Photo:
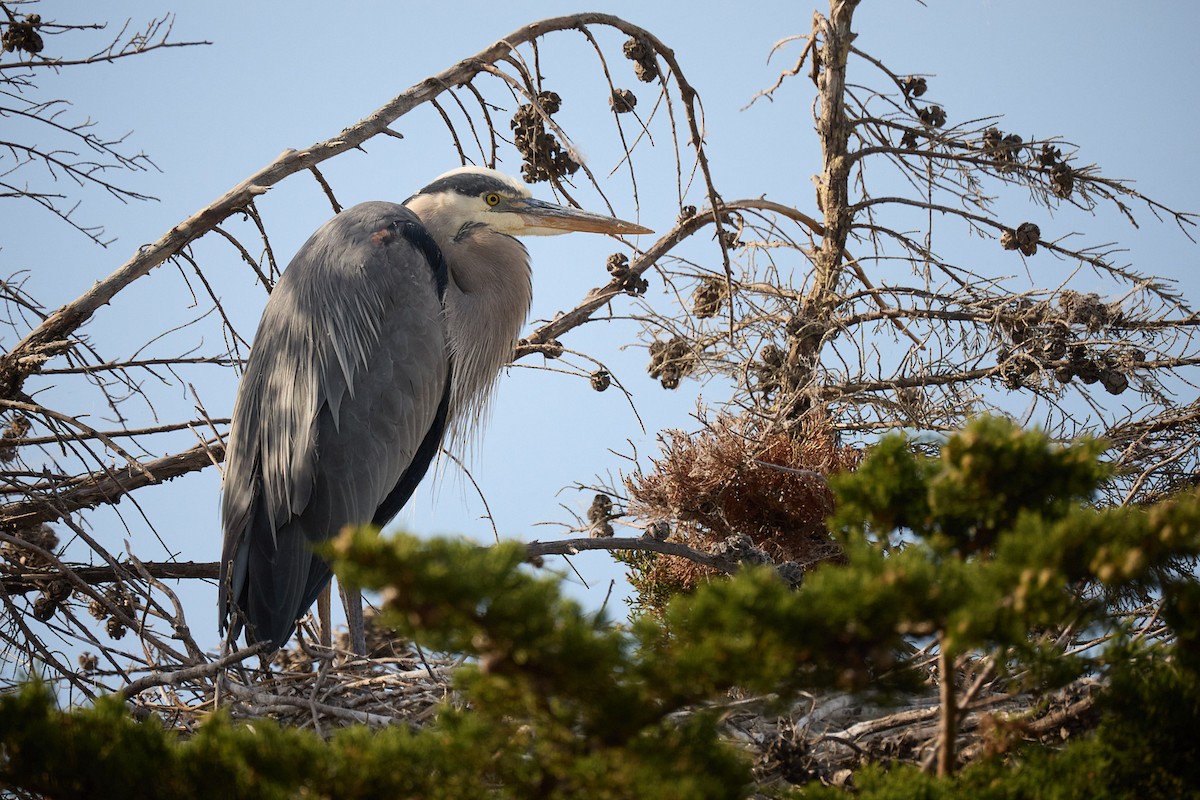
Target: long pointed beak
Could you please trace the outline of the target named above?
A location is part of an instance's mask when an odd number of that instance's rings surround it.
[[[652,233],[653,231],[640,225],[615,218],[531,198],[512,200],[509,210],[519,216],[526,227],[518,233],[529,235],[552,235],[570,231],[618,234],[637,234]]]

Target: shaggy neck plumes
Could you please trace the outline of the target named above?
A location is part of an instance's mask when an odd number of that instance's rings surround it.
[[[450,412],[452,423],[451,444],[461,444],[463,430],[473,429],[471,423],[482,417],[499,372],[510,360],[516,340],[527,317],[532,299],[531,273],[528,254],[523,244],[514,238],[448,212],[441,195],[416,195],[406,203],[423,221],[442,251],[451,274],[445,297],[445,317],[452,362],[452,378]]]
[[[474,420],[482,415],[499,372],[511,359],[515,343],[528,315],[532,299],[531,273],[528,256],[523,245],[511,237],[481,227],[448,247],[447,259],[450,266],[450,283],[446,295],[446,315],[452,358],[451,414],[453,419]]]

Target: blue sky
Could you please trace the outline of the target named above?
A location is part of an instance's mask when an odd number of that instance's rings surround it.
[[[102,250],[37,208],[8,201],[0,208],[0,275],[29,270],[27,289],[49,308],[67,301],[123,263],[130,254],[220,195],[281,152],[331,137],[405,89],[530,21],[583,9],[558,2],[484,3],[142,3],[55,3],[52,12],[80,22],[110,12],[111,31],[128,15],[135,23],[174,11],[176,40],[209,39],[211,46],[163,51],[109,65],[70,69],[40,79],[44,95],[71,99],[72,111],[147,153],[161,169],[128,177],[126,185],[159,201],[125,205],[86,191],[79,219],[103,224],[116,243]],[[956,121],[1003,113],[1002,129],[1029,136],[1061,135],[1081,146],[1081,160],[1099,162],[1110,176],[1136,179],[1139,189],[1176,208],[1200,211],[1195,105],[1200,62],[1192,41],[1200,16],[1195,4],[1012,0],[890,0],[862,3],[857,14],[858,46],[900,72],[929,74],[930,92]],[[654,455],[662,427],[691,428],[697,402],[720,400],[723,386],[692,381],[670,394],[644,376],[645,351],[627,348],[631,325],[590,325],[563,343],[603,360],[629,388],[644,430],[619,392],[594,393],[584,381],[540,369],[516,368],[501,381],[491,421],[469,460],[502,535],[529,539],[558,535],[535,523],[569,518],[559,505],[582,512],[592,495],[559,489],[629,468],[624,454]],[[812,86],[804,76],[790,81],[769,101],[742,110],[800,51],[796,43],[767,59],[777,40],[809,31],[812,5],[778,2],[743,4],[613,2],[597,8],[648,28],[672,48],[704,103],[708,152],[717,186],[726,198],[764,195],[814,214],[811,175],[819,171],[819,149],[811,124]],[[141,514],[129,505],[92,519],[98,537],[118,553],[125,538],[143,559],[163,557],[147,523],[185,560],[215,560],[220,549],[217,472],[212,470],[145,493]],[[342,203],[402,198],[459,160],[437,115],[421,111],[394,124],[406,140],[377,140],[322,167]],[[594,56],[578,34],[562,33],[547,42],[542,55],[547,85],[567,98],[563,114],[590,166],[603,177],[618,163],[611,125],[596,79]],[[167,326],[200,313],[178,271],[166,266],[101,311],[86,330],[105,357],[127,356]],[[1175,278],[1196,298],[1196,248],[1175,230],[1139,212],[1140,230],[1114,218],[1069,212],[1048,224],[1129,246],[1128,259],[1143,271]],[[534,319],[552,318],[604,279],[604,258],[617,247],[597,236],[530,241],[535,277]],[[664,232],[679,213],[672,175],[674,157],[660,125],[655,149],[639,148],[640,208],[635,208],[620,172],[603,186],[617,213]],[[448,466],[439,491],[422,493],[397,523],[418,532],[492,536],[475,491]],[[331,212],[312,180],[296,175],[260,201],[278,258],[283,262]],[[233,251],[214,242],[198,245],[196,255],[244,335],[251,333],[266,296]],[[573,593],[595,608],[621,573],[602,553],[574,559],[589,588],[572,575]],[[194,383],[210,414],[227,417],[236,385],[231,375],[210,367]],[[215,587],[189,587],[184,595],[193,630],[215,632]],[[182,352],[206,329],[202,353],[219,353],[218,327],[200,325],[152,345],[152,352]],[[188,387],[156,387],[156,411],[166,421],[190,412]],[[649,105],[651,95],[629,75],[617,36],[604,36],[610,68]],[[648,301],[665,307],[673,301],[652,276]],[[517,173],[520,160],[508,149],[502,169]],[[580,199],[599,211],[600,199],[585,191]]]

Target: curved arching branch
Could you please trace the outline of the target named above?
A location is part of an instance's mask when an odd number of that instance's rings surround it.
[[[639,277],[669,254],[677,246],[709,225],[714,225],[731,213],[742,211],[765,211],[780,214],[800,224],[816,235],[823,235],[823,227],[817,220],[790,206],[761,198],[750,198],[721,203],[715,208],[705,208],[682,220],[629,263],[629,275]],[[626,293],[623,287],[626,279],[614,279],[604,286],[594,289],[572,309],[537,329],[519,344],[514,355],[514,360],[543,351],[543,347],[588,321],[595,312],[616,298]]]
[[[553,32],[593,25],[607,26],[654,43],[655,49],[669,62],[685,101],[694,142],[701,155],[699,125],[691,111],[696,92],[680,77],[682,73],[669,48],[647,31],[610,14],[585,13],[551,18],[519,28],[478,53],[410,87],[371,114],[333,137],[300,150],[288,149],[268,165],[249,176],[207,206],[176,225],[156,241],[141,248],[118,269],[71,302],[52,313],[0,359],[0,398],[16,399],[27,376],[36,373],[48,359],[64,350],[74,332],[129,284],[146,275],[190,243],[213,229],[229,216],[244,209],[282,180],[360,146],[376,135],[388,134],[390,125],[419,106],[434,99],[454,86],[465,84],[518,47]],[[702,159],[711,199],[717,197],[707,171],[707,161]]]

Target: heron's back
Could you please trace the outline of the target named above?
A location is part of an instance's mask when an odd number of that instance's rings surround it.
[[[435,456],[445,428],[450,370],[442,306],[448,274],[439,249],[414,215],[401,205],[369,202],[344,211],[313,234],[288,266],[268,301],[239,388],[227,450],[223,503],[224,543],[220,592],[223,622],[235,636],[244,622],[252,629],[248,637],[280,647],[329,579],[330,569],[311,547],[336,535],[344,526],[387,521],[404,505]]]

